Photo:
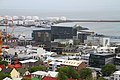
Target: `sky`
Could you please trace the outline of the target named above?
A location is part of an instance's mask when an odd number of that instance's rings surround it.
[[[97,11],[101,10],[104,11],[108,10],[109,11],[113,10],[117,11],[120,10],[120,0],[0,0],[0,9],[8,9],[12,10],[17,9],[17,10],[21,9],[30,10],[42,10],[44,13],[44,11],[47,12],[52,11],[56,12],[61,11]]]

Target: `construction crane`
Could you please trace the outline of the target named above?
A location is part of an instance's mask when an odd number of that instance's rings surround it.
[[[2,31],[0,29],[0,57],[2,54]]]
[[[8,28],[7,24],[8,26],[8,21],[9,21],[6,16],[6,22],[5,20],[6,28],[4,31],[5,31],[4,37],[3,37],[6,42],[6,45],[8,45],[8,41],[12,40],[12,33],[14,32],[15,26],[11,26],[12,30],[9,34],[8,32]],[[13,17],[11,21],[12,21],[12,25],[13,23]]]

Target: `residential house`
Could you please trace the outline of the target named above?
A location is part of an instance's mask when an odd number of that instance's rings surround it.
[[[14,68],[11,72],[11,74],[10,72],[11,78],[20,78],[20,73]]]

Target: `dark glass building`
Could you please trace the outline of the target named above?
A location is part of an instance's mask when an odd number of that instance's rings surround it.
[[[33,37],[33,41],[35,41],[35,44],[33,45],[42,45],[43,44],[44,45],[51,46],[51,41],[54,41],[54,39],[73,39],[74,36],[77,36],[77,29],[73,28],[74,27],[64,26],[51,26],[51,28],[41,28],[38,30],[33,30],[32,37]]]
[[[57,39],[72,39],[74,38],[72,37],[77,35],[77,30],[72,27],[62,26],[51,26],[51,38],[52,40]]]
[[[114,59],[116,55],[117,54],[111,53],[91,53],[89,59],[89,66],[92,67],[100,68],[106,64],[110,63],[114,64]]]
[[[42,45],[48,47],[52,46],[51,45],[51,28],[41,28],[38,30],[33,30],[32,37],[33,37],[33,41],[35,41],[35,44],[33,45]]]

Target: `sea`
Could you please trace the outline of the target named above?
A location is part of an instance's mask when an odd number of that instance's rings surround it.
[[[5,17],[5,15],[16,16],[38,16],[42,19],[46,17],[59,17],[63,16],[67,18],[68,19],[74,19],[89,20],[120,20],[120,11],[92,11],[94,12],[90,11],[84,11],[80,12],[82,11],[70,12],[45,12],[30,10],[32,11],[28,10],[29,11],[25,10],[1,10],[0,15],[4,15]],[[120,22],[75,22],[73,23],[69,23],[70,26],[70,24],[73,25],[78,24],[83,27],[89,28],[89,30],[96,32],[94,33],[102,34],[110,36],[120,36]],[[32,38],[31,36],[32,30],[36,28],[36,27],[33,26],[31,27],[15,26],[15,28],[13,32],[14,36],[16,36],[16,37],[21,34],[25,34],[26,36],[26,38]],[[7,27],[8,33],[9,32],[11,32],[13,28],[14,27]],[[113,39],[110,41],[116,42],[120,42],[120,39]],[[0,29],[5,29],[6,27],[4,26],[0,26]]]

